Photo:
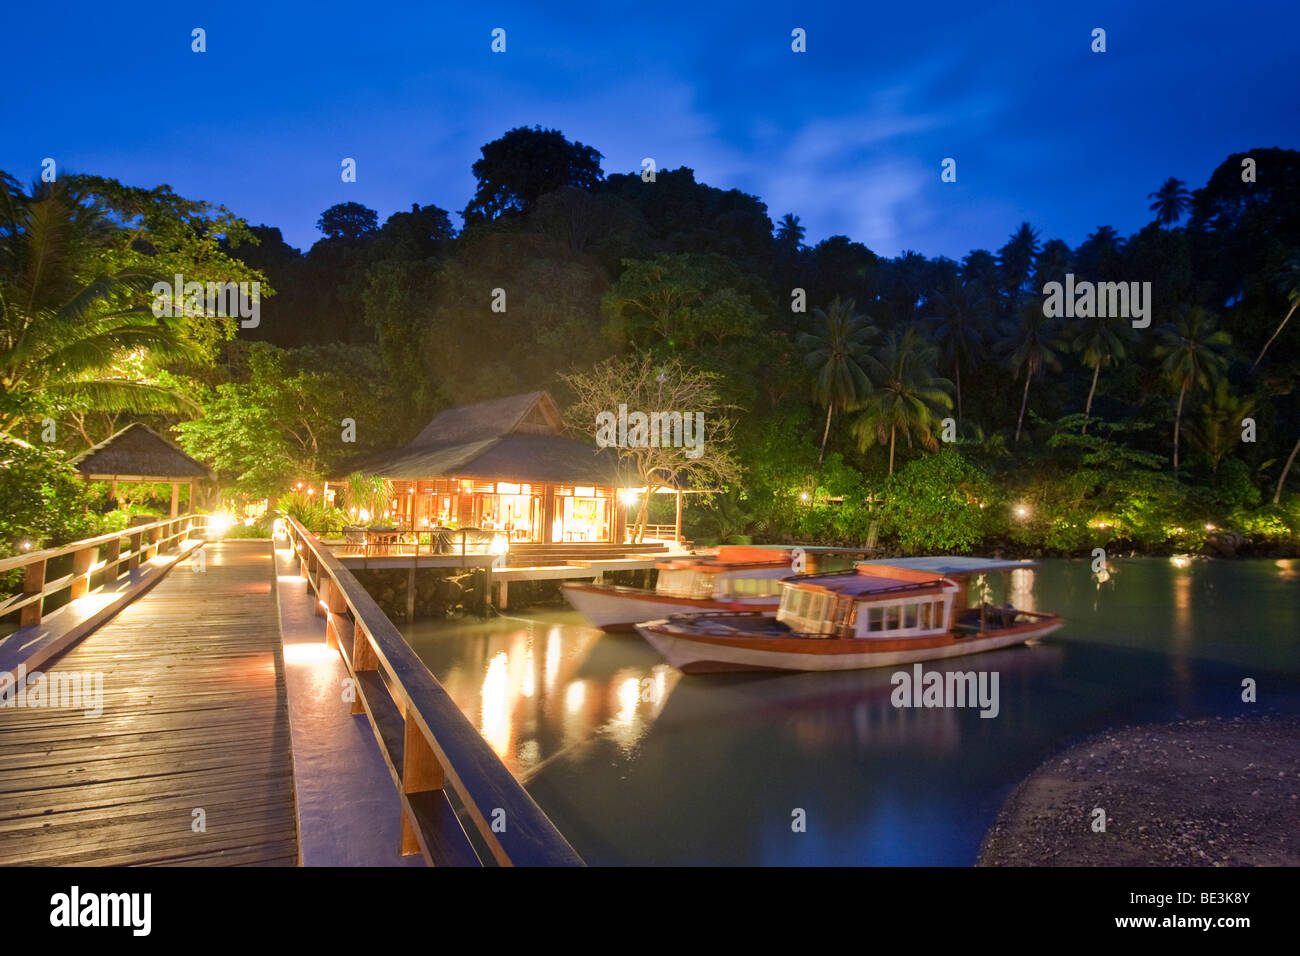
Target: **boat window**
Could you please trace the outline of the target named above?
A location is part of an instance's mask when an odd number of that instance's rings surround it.
[[[884,629],[887,631],[898,630],[900,626],[901,616],[901,610],[897,605],[884,608]]]
[[[682,586],[683,582],[684,572],[677,570],[661,570],[659,573],[656,590],[662,593],[672,593],[678,590]]]
[[[908,604],[903,606],[904,615],[902,628],[909,629],[917,628],[918,618],[918,606],[915,604]]]
[[[809,604],[809,598],[814,596],[810,592],[804,591],[801,587],[796,600],[790,602],[790,611],[796,618],[803,618],[803,613]]]
[[[867,627],[868,632],[878,632],[884,629],[884,608],[878,605],[873,605],[868,608]]]
[[[944,610],[944,601],[936,601],[933,605],[933,626],[937,628],[943,627],[945,623]]]
[[[918,613],[918,626],[922,629],[927,629],[931,628],[931,604],[927,602],[923,604],[917,605]]]

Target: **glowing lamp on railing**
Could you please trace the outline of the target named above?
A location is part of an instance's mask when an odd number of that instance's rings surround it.
[[[231,519],[229,515],[225,513],[217,513],[210,516],[208,520],[208,532],[220,535],[226,533],[231,524]]]
[[[370,513],[368,509],[362,508],[359,512],[359,519],[361,522],[365,522],[369,521],[371,517]]]
[[[624,489],[619,496],[622,503],[626,506],[631,506],[637,503],[639,499],[639,492],[632,489]]]
[[[508,552],[509,544],[507,537],[502,534],[495,534],[492,539],[490,549],[492,554],[498,555],[502,555]]]

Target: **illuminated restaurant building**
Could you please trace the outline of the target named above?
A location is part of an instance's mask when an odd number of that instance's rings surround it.
[[[391,481],[394,493],[386,521],[414,532],[437,527],[474,528],[498,532],[519,543],[622,542],[626,531],[625,509],[620,507],[616,455],[570,437],[554,400],[544,390],[446,410],[436,415],[407,447],[369,458],[349,469]],[[325,486],[328,501],[346,478],[339,474]]]

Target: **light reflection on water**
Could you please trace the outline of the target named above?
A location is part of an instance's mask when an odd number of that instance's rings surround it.
[[[1009,581],[1012,602],[1023,608],[1060,611],[1068,627],[1039,644],[926,665],[927,670],[984,670],[999,674],[1000,714],[983,720],[975,710],[895,708],[890,701],[892,669],[824,674],[682,676],[635,635],[602,635],[569,611],[545,610],[486,621],[422,622],[405,629],[410,642],[489,743],[589,863],[969,864],[1005,795],[1041,760],[1079,737],[1118,724],[1201,714],[1251,712],[1238,698],[1242,678],[1269,675],[1266,706],[1291,713],[1300,709],[1300,592],[1296,562],[1191,562],[1186,568],[1155,559],[1111,562],[1106,577],[1091,573],[1090,561],[1047,561],[1036,571],[1016,570]],[[808,832],[791,832],[791,812],[806,812]]]

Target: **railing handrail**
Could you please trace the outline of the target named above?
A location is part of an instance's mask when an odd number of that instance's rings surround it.
[[[125,565],[129,574],[136,571],[143,560],[150,560],[179,541],[186,541],[198,515],[185,514],[79,541],[57,548],[40,550],[0,560],[0,571],[23,570],[20,590],[12,596],[0,595],[0,616],[19,612],[19,629],[42,624],[46,599],[64,590],[69,590],[69,600],[74,601],[87,595],[96,575],[100,575],[100,582],[92,588],[97,591],[117,582]],[[71,573],[51,581],[48,575],[51,560],[71,555],[72,561]],[[121,545],[123,539],[127,539],[127,550],[123,552]]]
[[[0,559],[0,572],[21,568],[37,561],[48,560],[81,550],[129,537],[136,534],[163,527],[185,518],[205,518],[209,516],[191,512],[163,519],[148,524],[131,526],[117,532],[112,532],[53,548],[35,551]]]
[[[355,624],[352,660],[357,658],[357,643],[368,640],[386,679],[387,690],[406,719],[414,722],[440,764],[445,784],[456,793],[479,837],[499,863],[520,865],[582,865],[581,858],[508,769],[355,576],[332,553],[329,548],[291,516],[284,517],[291,536],[313,554],[318,571],[322,568],[331,580],[331,599],[335,588],[345,602]],[[506,829],[497,833],[489,821],[497,810],[505,810]]]

